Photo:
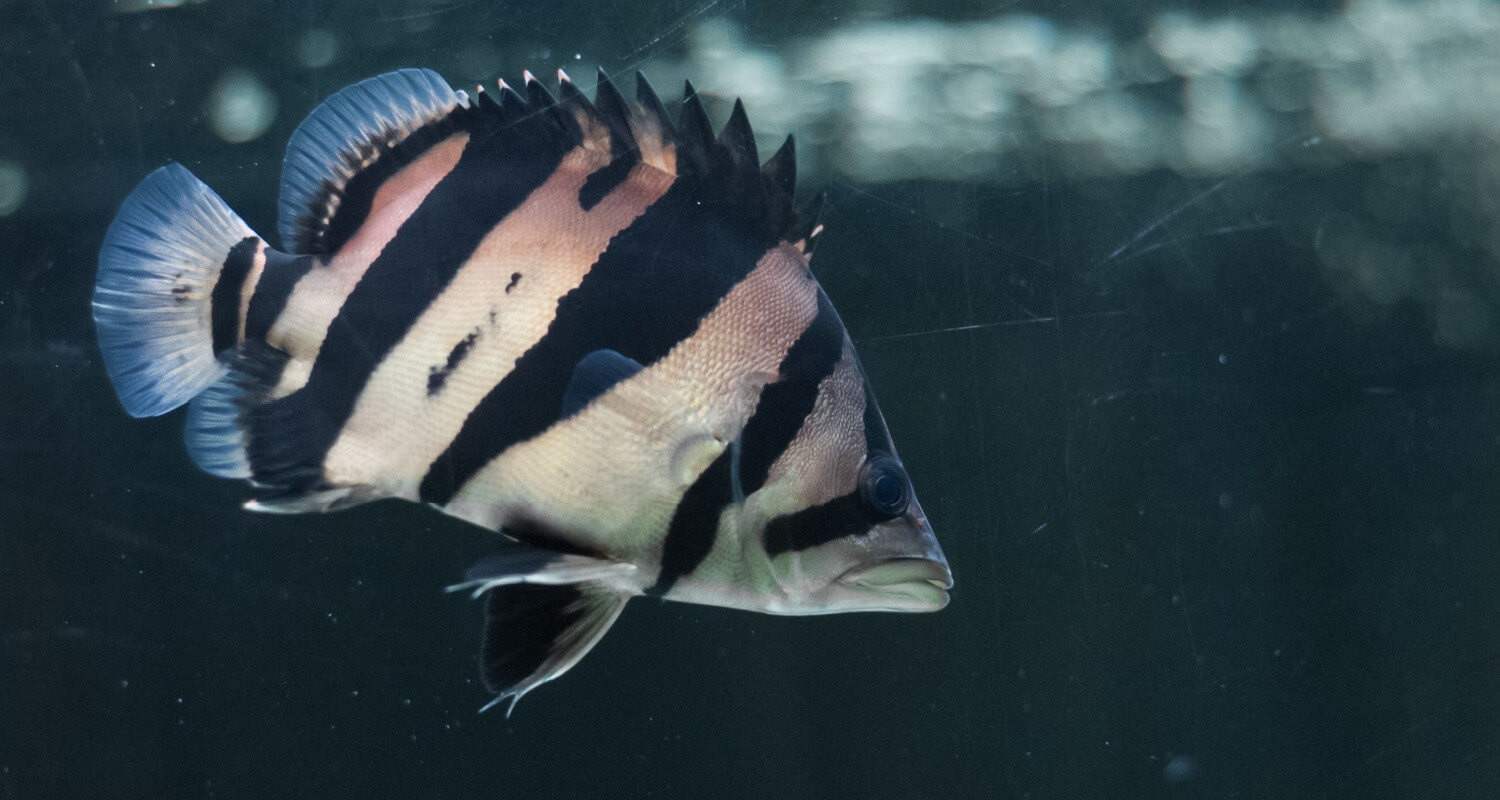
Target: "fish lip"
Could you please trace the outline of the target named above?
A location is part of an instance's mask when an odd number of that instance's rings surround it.
[[[845,572],[837,581],[842,584],[903,600],[900,610],[938,609],[947,605],[949,591],[954,585],[952,572],[945,562],[922,557],[895,557],[881,560],[871,564],[857,566]]]
[[[934,582],[940,589],[951,589],[954,585],[951,571],[946,563],[923,557],[891,557],[869,564],[856,566],[847,571],[838,579],[842,582],[857,583],[874,588],[918,581]]]

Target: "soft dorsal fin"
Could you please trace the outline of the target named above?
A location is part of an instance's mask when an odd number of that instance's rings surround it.
[[[418,131],[447,118],[456,107],[468,107],[467,94],[451,89],[438,73],[425,69],[402,69],[363,80],[337,92],[312,111],[291,136],[283,163],[279,203],[279,228],[283,249],[293,253],[325,253],[334,249],[325,236],[351,180],[373,166]]]
[[[600,349],[587,354],[576,365],[564,394],[562,405],[562,416],[567,417],[579,412],[595,398],[603,394],[617,383],[634,375],[642,370],[643,366],[638,362],[610,349]]]

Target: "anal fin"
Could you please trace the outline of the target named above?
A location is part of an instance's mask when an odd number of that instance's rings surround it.
[[[485,596],[485,616],[480,655],[481,674],[485,686],[498,695],[480,710],[484,711],[508,700],[507,717],[524,694],[570,670],[600,641],[632,595],[624,579],[637,569],[631,564],[523,547],[481,561],[468,572],[466,581],[449,588],[449,592],[471,590],[475,597]]]
[[[253,472],[246,451],[246,435],[243,416],[245,410],[261,402],[276,384],[287,358],[285,353],[259,340],[248,340],[220,356],[221,376],[190,401],[185,428],[185,440],[190,457],[202,470],[221,477],[243,479],[252,478]]]

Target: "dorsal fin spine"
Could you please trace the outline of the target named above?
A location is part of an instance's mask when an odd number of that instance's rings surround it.
[[[736,173],[749,173],[757,171],[759,167],[758,154],[753,135],[742,101],[736,99],[729,119],[721,133],[718,142],[728,150]]]
[[[560,97],[559,106],[567,125],[576,130],[576,142],[587,148],[593,149],[601,143],[594,134],[595,131],[604,132],[606,128],[603,118],[593,104],[572,81],[563,70],[558,69]]]
[[[541,116],[554,125],[559,133],[565,136],[575,145],[581,142],[582,132],[573,116],[562,108],[560,102],[527,70],[523,75],[525,82],[526,93],[525,98],[529,115]]]
[[[820,191],[795,212],[795,218],[788,227],[783,239],[795,243],[800,243],[804,252],[810,253],[815,240],[822,227],[819,223],[819,217],[826,198],[826,191]]]
[[[476,98],[475,104],[478,108],[495,113],[499,113],[499,101],[490,93],[484,91],[482,87],[477,87]]]
[[[518,120],[529,112],[529,108],[525,99],[512,88],[502,83],[498,101],[501,113],[502,124],[511,124]]]
[[[634,108],[629,118],[634,140],[641,152],[644,162],[669,174],[677,175],[676,136],[675,126],[658,97],[642,73],[637,72]]]
[[[760,169],[761,176],[767,187],[768,223],[774,229],[787,230],[795,219],[795,210],[793,206],[796,167],[795,142],[793,136],[788,135],[782,145]]]
[[[601,67],[598,71],[594,106],[598,112],[610,135],[612,155],[617,158],[630,151],[639,149],[630,125],[631,112],[628,104]]]
[[[751,128],[742,102],[736,99],[730,116],[718,139],[718,148],[723,154],[728,174],[726,178],[733,187],[732,191],[742,196],[752,208],[769,210],[764,200],[766,186],[761,176],[757,150]]]
[[[643,74],[637,71],[636,76],[636,106],[641,116],[650,118],[660,130],[660,136],[666,144],[672,144],[676,138],[675,127],[663,104]]]
[[[476,134],[492,134],[528,119],[525,135],[561,136],[566,143],[597,149],[607,134],[611,158],[632,157],[672,175],[690,176],[701,186],[706,200],[730,202],[753,225],[786,241],[808,243],[817,227],[817,199],[800,210],[794,207],[795,153],[791,137],[764,165],[760,165],[753,131],[743,104],[736,100],[724,129],[716,137],[698,92],[686,81],[681,109],[674,122],[645,78],[637,72],[635,103],[628,103],[602,69],[592,102],[561,69],[558,100],[527,70],[520,93],[501,80],[496,91],[478,90],[473,97],[450,88],[431,70],[399,70],[353,85],[328,98],[298,129],[288,147],[281,200],[283,240],[291,251],[326,254],[337,248],[358,223],[360,202],[337,223],[350,183],[421,129],[441,120],[451,120],[450,127],[432,131],[433,141],[416,142],[423,148],[463,125]],[[366,185],[356,196],[368,197],[371,187]]]
[[[523,75],[526,92],[526,99],[529,105],[538,110],[551,107],[556,105],[556,98],[527,70]]]
[[[709,120],[696,91],[688,80],[684,82],[684,97],[677,127],[679,134],[679,164],[683,164],[683,156],[686,156],[686,163],[690,168],[688,173],[707,176],[713,173],[713,157],[716,141]]]

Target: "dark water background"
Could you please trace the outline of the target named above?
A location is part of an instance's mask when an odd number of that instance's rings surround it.
[[[491,536],[420,508],[387,502],[328,517],[266,517],[241,512],[244,488],[197,473],[181,448],[181,413],[135,422],[119,409],[99,363],[87,307],[98,245],[114,208],[139,178],[170,159],[186,163],[260,231],[271,233],[282,145],[301,116],[339,86],[396,66],[434,66],[456,83],[585,61],[614,72],[686,59],[694,30],[726,17],[769,54],[858,20],[975,19],[1023,11],[1127,38],[1173,4],[765,3],[211,2],[123,15],[100,3],[0,2],[0,156],[25,168],[25,199],[0,218],[0,799],[152,797],[1500,798],[1500,228],[1499,138],[1483,133],[1374,150],[1318,144],[1315,118],[1296,119],[1269,161],[1218,172],[1159,167],[1080,176],[1042,154],[1000,178],[865,181],[839,166],[840,131],[810,136],[808,184],[829,186],[831,203],[814,267],[847,321],[959,582],[951,607],[934,616],[862,615],[789,619],[638,600],[578,669],[525,698],[514,717],[473,713],[486,700],[474,666],[479,608],[439,590],[492,547]],[[253,70],[280,105],[269,131],[242,145],[221,141],[203,110],[227,64]],[[1337,266],[1349,230],[1404,253],[1400,293]],[[290,66],[292,45],[314,27],[342,40],[340,55],[321,67]],[[1278,3],[1286,13],[1327,17],[1340,5]],[[1188,10],[1234,15],[1239,3],[1205,3]]]

